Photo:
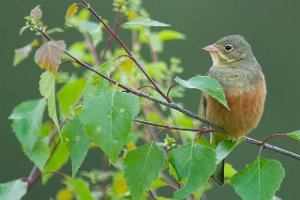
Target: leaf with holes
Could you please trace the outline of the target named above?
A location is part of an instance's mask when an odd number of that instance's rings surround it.
[[[174,149],[169,156],[169,161],[172,166],[175,170],[178,178],[180,182],[184,184],[184,186],[174,194],[176,200],[180,200],[186,197],[197,190],[205,186],[210,177],[214,172],[216,168],[216,156],[215,151],[211,148],[205,147],[197,143],[193,142]]]
[[[164,156],[163,151],[159,149],[155,143],[149,143],[127,153],[124,162],[125,169],[124,170],[124,175],[131,194],[133,200],[141,199],[141,197],[146,190],[150,187],[151,183],[157,179],[159,173],[163,166],[164,162]]]
[[[279,161],[275,160],[269,160],[262,157],[258,158],[248,166],[244,169],[238,173],[234,175],[231,182],[236,193],[244,200],[271,200],[275,193],[279,188],[282,181],[285,175],[284,169]]]
[[[80,120],[84,123],[88,134],[93,141],[95,141],[109,158],[111,162],[115,163],[120,152],[124,144],[126,144],[129,134],[131,130],[131,125],[134,118],[138,113],[139,109],[139,105],[138,98],[130,94],[119,92],[113,92],[94,97],[87,100],[83,106],[80,116]]]
[[[64,144],[67,146],[71,158],[72,166],[72,177],[75,177],[76,174],[88,152],[90,143],[90,139],[87,135],[84,125],[78,118],[75,118],[71,119],[63,126],[62,131],[62,135]]]
[[[27,191],[28,183],[19,179],[4,183],[0,183],[0,199],[3,200],[20,200],[25,195]]]
[[[292,138],[300,141],[300,130],[298,130],[287,134],[288,136]]]
[[[187,80],[183,80],[178,77],[175,78],[175,81],[182,86],[187,88],[194,89],[198,89],[206,93],[219,102],[227,108],[229,109],[224,92],[222,85],[215,79],[207,76],[195,76],[197,77],[193,77]]]
[[[65,42],[61,40],[57,41],[51,40],[53,41],[48,41],[41,45],[36,52],[34,57],[35,61],[40,67],[49,71],[55,75],[57,74],[57,69],[58,65],[60,62],[65,49],[66,49],[66,47]]]
[[[36,143],[38,139],[40,130],[42,123],[43,114],[45,109],[45,105],[46,105],[45,99],[39,99],[37,100],[33,100],[24,102],[15,107],[12,113],[9,118],[9,119],[13,120],[12,127],[17,137],[17,138],[21,144],[23,149],[26,151],[28,151],[32,150]]]

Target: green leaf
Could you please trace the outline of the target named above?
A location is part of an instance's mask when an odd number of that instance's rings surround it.
[[[57,75],[57,71],[58,65],[60,62],[65,49],[66,49],[66,47],[65,42],[61,40],[57,41],[51,40],[52,41],[48,41],[41,45],[36,52],[34,57],[35,61],[41,68],[49,71],[55,75]]]
[[[233,187],[238,195],[244,200],[271,200],[275,193],[279,188],[282,181],[285,175],[284,169],[279,161],[275,160],[268,160],[262,157],[258,158],[252,163],[244,169],[235,175],[232,179],[232,183]]]
[[[159,40],[162,41],[174,40],[185,39],[186,37],[185,35],[176,31],[170,30],[163,30],[159,32],[158,35]]]
[[[125,169],[124,170],[124,175],[131,194],[133,200],[138,200],[143,194],[150,186],[153,181],[157,179],[158,175],[163,166],[164,162],[164,156],[163,151],[160,150],[155,143],[149,143],[127,153],[124,162]]]
[[[18,179],[5,183],[1,183],[0,186],[0,199],[3,200],[20,200],[26,194],[27,190],[28,183]]]
[[[25,46],[14,50],[14,57],[13,66],[17,66],[20,62],[27,58],[32,50],[32,48],[31,44],[29,44]]]
[[[71,159],[72,165],[72,177],[75,177],[76,174],[81,165],[85,158],[89,149],[90,141],[89,137],[87,135],[84,125],[78,118],[75,118],[71,119],[63,126],[62,131],[63,141],[66,145],[69,151]]]
[[[87,82],[83,90],[84,100],[85,101],[96,96],[109,92],[109,86],[110,86],[109,82],[96,74],[92,73],[88,76],[88,78]],[[104,63],[97,69],[102,73],[107,73],[107,67],[111,64],[109,63]]]
[[[77,17],[70,17],[68,18],[67,19],[67,24],[70,26],[72,26],[82,33],[84,34],[86,33],[90,35],[92,39],[93,45],[96,46],[98,45],[101,40],[102,42],[103,34],[102,36],[101,24],[86,20],[81,20]]]
[[[68,150],[65,145],[61,144],[59,144],[56,150],[49,161],[46,165],[44,169],[44,172],[50,172],[57,171],[68,161],[69,153],[68,155]],[[47,173],[43,175],[42,179],[42,183],[44,184],[48,183],[46,182],[54,175],[51,173]],[[54,144],[53,146],[52,144],[52,149],[55,148]]]
[[[57,97],[60,109],[62,116],[64,116],[72,112],[75,104],[78,100],[86,83],[86,79],[85,79],[81,78],[83,79],[78,79],[72,82],[67,83],[61,88],[57,94]]]
[[[49,116],[53,121],[58,130],[59,130],[59,125],[57,115],[55,92],[56,81],[55,76],[48,71],[46,71],[41,74],[39,84],[39,90],[41,95],[47,99],[48,111]]]
[[[171,25],[167,24],[161,22],[146,18],[138,18],[127,22],[122,25],[123,26],[140,26],[138,25],[146,26],[151,27],[149,26],[158,27],[166,27]]]
[[[93,196],[92,195],[88,185],[87,184],[84,180],[79,178],[73,179],[70,177],[66,176],[65,183],[66,185],[72,189],[75,193],[78,199],[79,200],[94,200]]]
[[[92,64],[94,63],[94,59],[92,55],[88,52],[86,45],[84,42],[74,42],[73,45],[72,43],[68,49],[68,52],[72,54],[73,56],[82,61],[88,63]],[[73,64],[74,66],[78,66],[78,64],[74,63]]]
[[[183,80],[178,77],[175,78],[175,81],[181,85],[181,86],[192,89],[198,89],[206,93],[219,102],[227,108],[229,109],[224,92],[222,85],[215,79],[210,77],[204,76],[198,76],[190,78],[186,81],[187,80]]]
[[[113,93],[109,93],[97,96],[86,101],[84,105],[80,115],[80,119],[85,125],[87,132],[91,139],[95,141],[109,158],[111,162],[115,163],[120,152],[123,146],[127,141],[128,136],[131,131],[131,124],[134,118],[137,114],[139,110],[139,105],[138,98],[130,94],[119,92],[115,92]]]
[[[237,172],[233,167],[231,164],[227,163],[225,163],[224,168],[224,174],[225,178],[227,178],[226,182],[228,182],[228,179],[231,179]]]
[[[217,147],[216,148],[216,153],[217,163],[219,163],[228,156],[231,151],[237,146],[238,142],[236,141],[229,140],[225,140],[220,142],[219,142]]]
[[[169,157],[169,161],[177,173],[178,178],[180,182],[184,183],[184,185],[179,191],[175,192],[175,199],[181,200],[186,197],[200,188],[204,187],[210,177],[214,172],[216,168],[216,155],[213,149],[205,147],[194,142],[182,146],[175,149],[170,153]]]
[[[45,165],[50,155],[50,150],[48,146],[50,131],[51,133],[51,128],[50,123],[45,123],[47,124],[43,124],[40,130],[39,136],[37,140],[35,145],[32,150],[24,149],[25,153],[32,162],[42,171],[43,171]]]
[[[299,140],[300,140],[300,130],[298,130],[287,134],[288,136],[294,139]]]
[[[32,150],[36,143],[39,136],[40,129],[42,124],[42,120],[45,107],[46,104],[45,99],[39,99],[37,100],[27,101],[20,104],[14,108],[12,113],[9,117],[9,119],[13,120],[12,126],[13,130],[16,134],[17,138],[25,151],[30,150]]]

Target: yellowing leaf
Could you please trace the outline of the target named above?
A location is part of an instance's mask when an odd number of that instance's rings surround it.
[[[74,197],[73,192],[66,188],[63,188],[59,190],[56,196],[56,200],[72,200]]]
[[[66,17],[71,17],[75,15],[77,13],[78,7],[76,3],[74,3],[68,8],[67,12]]]
[[[66,48],[65,42],[61,40],[59,41],[50,41],[46,42],[42,45],[39,48],[36,52],[34,57],[35,61],[40,67],[49,71],[55,75],[57,74],[57,69],[59,62],[60,64],[61,58],[63,53]]]
[[[137,19],[138,17],[137,13],[133,11],[128,11],[130,12],[126,13],[128,19],[131,20]]]
[[[123,196],[124,195],[128,192],[128,188],[125,180],[124,175],[123,173],[118,173],[114,176],[113,181],[112,190],[113,194],[119,197]]]

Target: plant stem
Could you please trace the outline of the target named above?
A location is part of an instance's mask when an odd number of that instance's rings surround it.
[[[128,55],[129,57],[136,65],[151,83],[156,89],[159,94],[168,102],[170,103],[171,101],[162,91],[159,87],[145,70],[139,62],[133,55],[129,49],[125,44],[110,26],[104,22],[103,18],[85,1],[83,0],[82,1],[85,6],[85,8],[89,10],[99,21],[104,27],[113,37],[125,51]]]
[[[266,143],[267,141],[274,137],[282,137],[282,136],[286,137],[289,135],[285,134],[273,134],[271,135],[270,135],[261,142],[261,146],[259,150],[258,156],[260,156],[262,152],[263,147]]]
[[[87,64],[79,60],[67,51],[65,49],[64,53],[71,57],[74,60],[83,67],[91,71],[110,82],[137,96],[145,98],[157,103],[178,111],[205,124],[209,127],[213,128],[218,132],[226,134],[225,130],[220,127],[216,125],[211,123],[203,118],[192,112],[181,107],[175,103],[173,102],[171,103],[164,101],[161,100],[130,87],[118,82],[113,79],[102,74]],[[296,159],[300,161],[300,155],[294,153],[278,147],[266,143],[262,147],[276,152],[277,152]],[[244,136],[247,142],[260,146],[262,142],[251,138],[249,137]],[[46,39],[51,40],[53,39],[41,29],[37,29]]]

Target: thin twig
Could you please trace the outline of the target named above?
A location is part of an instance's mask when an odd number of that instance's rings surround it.
[[[270,150],[281,154],[295,159],[300,160],[300,155],[289,151],[273,145],[271,145],[267,143],[266,142],[263,146],[263,148],[268,149]],[[257,145],[257,146],[261,146],[262,144],[262,142],[246,136],[244,136],[246,142]]]
[[[108,30],[113,37],[125,51],[129,56],[130,58],[136,65],[145,76],[151,83],[156,89],[159,94],[168,102],[170,103],[171,101],[162,91],[150,76],[139,62],[133,55],[129,49],[125,44],[110,26],[104,22],[103,18],[85,1],[83,0],[82,2],[86,5],[86,9],[88,9],[99,21],[104,27],[107,31]]]
[[[110,48],[111,45],[113,41],[113,39],[112,35],[108,35],[108,38],[105,45],[104,49],[100,58],[98,61],[98,63],[99,65],[103,63],[105,59],[107,53]],[[121,16],[119,12],[117,12],[113,28],[114,31],[118,30],[120,21],[121,20]]]
[[[170,96],[169,95],[172,88],[177,85],[177,82],[175,82],[171,84],[168,89],[167,94],[168,98],[170,98]]]
[[[154,135],[153,142],[156,142],[159,136],[164,132],[171,129],[172,128],[165,128],[161,129],[155,136]]]
[[[58,68],[59,68],[66,63],[73,62],[77,62],[74,60],[64,60],[60,62],[58,66]]]
[[[140,90],[144,88],[148,88],[146,87],[150,88],[155,89],[155,87],[151,85],[143,85],[137,88],[136,89],[136,90]]]
[[[142,120],[135,119],[134,121],[138,123],[154,126],[163,128],[168,129],[176,130],[187,131],[198,132],[202,130],[203,129],[188,128],[178,127],[174,127],[167,125],[160,124],[146,121],[142,121]],[[211,129],[208,131],[216,131],[215,129]]]
[[[94,45],[90,35],[86,33],[83,34],[84,38],[85,42],[86,42],[87,48],[90,53],[93,56],[94,62],[97,66],[99,63],[98,64],[99,59],[96,51],[96,47]]]
[[[289,135],[285,134],[274,134],[270,135],[261,142],[261,148],[260,146],[258,156],[260,156],[262,152],[263,147],[266,143],[267,141],[274,137],[282,137],[282,136],[286,137]]]

